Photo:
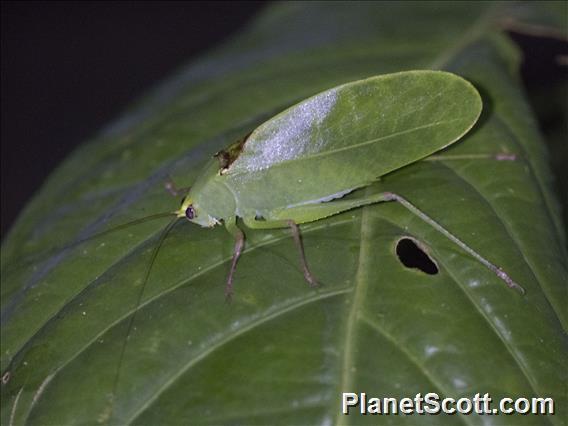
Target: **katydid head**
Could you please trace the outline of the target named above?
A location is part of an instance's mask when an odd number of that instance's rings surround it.
[[[191,197],[188,196],[183,199],[182,204],[180,208],[176,213],[177,217],[183,218],[184,217],[191,222],[195,223],[203,227],[212,227],[220,223],[217,219],[209,214],[194,201]]]
[[[221,223],[222,220],[227,220],[236,216],[236,203],[233,194],[224,182],[225,177],[220,174],[219,163],[217,159],[213,158],[207,163],[202,171],[183,200],[180,208],[175,212],[177,217],[186,219],[203,227],[212,227]]]

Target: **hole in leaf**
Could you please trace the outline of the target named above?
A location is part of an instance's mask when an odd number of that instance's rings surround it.
[[[419,243],[413,239],[407,237],[403,237],[397,242],[396,249],[396,254],[403,265],[409,268],[413,268],[418,269],[427,274],[434,275],[438,273],[439,271],[438,267],[434,260],[430,257]]]

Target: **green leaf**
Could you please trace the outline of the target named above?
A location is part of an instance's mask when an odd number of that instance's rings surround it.
[[[295,423],[566,424],[567,337],[566,288],[568,269],[559,209],[551,193],[546,151],[518,81],[518,51],[497,24],[515,13],[516,3],[333,3],[280,3],[267,8],[247,31],[174,77],[104,133],[78,150],[54,173],[24,211],[2,247],[2,424],[138,423],[157,424]],[[395,203],[381,203],[301,226],[307,258],[313,272],[323,284],[318,291],[306,287],[292,239],[287,230],[247,231],[247,247],[236,270],[234,303],[225,304],[223,290],[234,242],[222,228],[204,229],[182,221],[169,233],[154,263],[139,307],[138,298],[151,255],[167,220],[150,221],[76,245],[66,245],[129,220],[177,208],[178,203],[162,190],[169,173],[180,186],[190,185],[209,156],[293,103],[336,85],[382,73],[428,68],[449,70],[470,80],[482,94],[484,109],[476,128],[442,155],[516,154],[516,161],[481,159],[422,161],[393,172],[363,191],[397,191],[510,275],[526,289],[525,297],[507,288],[500,279],[436,231]],[[489,393],[495,402],[502,397],[553,397],[555,416],[366,416],[341,414],[341,392],[363,392],[376,397],[413,397],[418,393],[436,392],[443,398]],[[431,276],[404,266],[394,252],[398,240],[406,235],[416,239],[436,262],[440,273]]]

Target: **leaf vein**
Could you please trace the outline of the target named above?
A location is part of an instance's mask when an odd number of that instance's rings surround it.
[[[520,252],[521,256],[526,263],[534,278],[536,281],[536,277],[530,263],[527,262],[523,252],[520,248],[519,243],[505,222],[498,213],[492,203],[487,200],[473,182],[469,181],[463,176],[459,174],[457,170],[442,162],[442,166],[453,172],[457,179],[461,180],[465,184],[487,205],[494,214],[500,224],[507,234],[509,238],[513,243],[516,250]],[[539,394],[536,390],[536,385],[531,377],[528,373],[526,367],[515,350],[511,345],[499,331],[499,329],[493,324],[491,320],[471,297],[462,284],[460,286],[468,296],[468,300],[472,303],[498,337],[507,350],[511,355],[517,365],[527,380],[535,394]],[[462,283],[455,277],[454,277],[458,283]]]
[[[448,396],[452,394],[443,388],[444,387],[434,379],[434,378],[429,372],[408,349],[404,345],[377,323],[373,321],[362,312],[357,315],[361,320],[374,330],[383,336],[405,356],[410,362],[416,366],[416,367],[433,386],[438,390],[439,396],[444,395]],[[460,415],[458,417],[463,424],[475,424],[468,420],[472,417]]]
[[[178,373],[173,375],[154,392],[151,398],[147,399],[133,416],[124,423],[130,424],[137,418],[157,400],[159,396],[165,392],[180,377],[201,361],[208,355],[234,340],[243,334],[259,326],[305,305],[329,298],[345,294],[351,292],[353,288],[350,287],[346,288],[338,288],[337,290],[317,293],[315,296],[303,297],[288,305],[284,305],[268,315],[259,317],[247,325],[240,328],[226,335],[217,342],[210,345],[209,348],[193,357]]]

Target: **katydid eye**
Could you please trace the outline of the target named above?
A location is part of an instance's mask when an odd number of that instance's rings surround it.
[[[191,205],[186,209],[185,214],[187,218],[187,219],[191,220],[196,216],[194,208]]]

